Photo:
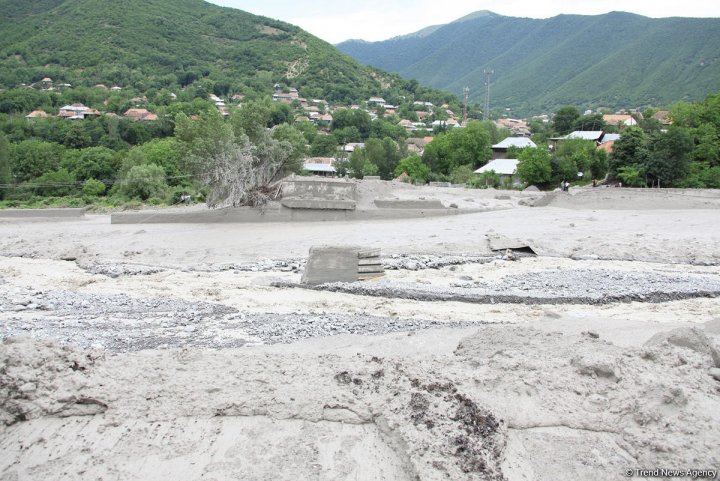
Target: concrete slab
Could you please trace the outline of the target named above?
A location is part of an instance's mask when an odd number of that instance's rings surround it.
[[[281,204],[285,207],[292,209],[328,210],[354,210],[356,207],[356,202],[353,200],[340,199],[340,200],[312,199],[294,198],[283,198]]]
[[[0,219],[20,219],[27,218],[60,219],[76,219],[85,215],[87,209],[81,208],[56,208],[52,209],[0,209]]]
[[[310,248],[309,258],[301,280],[302,284],[316,285],[331,282],[354,282],[358,280],[358,252],[360,248],[356,246],[315,246]]]
[[[441,201],[435,199],[421,200],[384,199],[376,199],[374,202],[375,206],[381,209],[446,209],[446,208]]]
[[[357,184],[353,181],[342,179],[302,178],[295,177],[282,182],[281,189],[281,194],[283,199],[293,198],[310,199],[339,200],[355,200],[356,196]]]

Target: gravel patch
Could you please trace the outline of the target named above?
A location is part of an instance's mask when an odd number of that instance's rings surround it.
[[[312,289],[380,297],[430,301],[454,301],[480,303],[549,304],[604,304],[616,302],[664,302],[683,299],[720,296],[720,277],[715,275],[682,273],[640,272],[629,272],[606,269],[580,269],[571,271],[561,270],[551,270],[506,276],[495,282],[473,281],[468,278],[460,278],[449,286],[444,286],[389,280],[385,279],[372,283],[330,283],[317,286]]]
[[[303,313],[288,314],[266,313],[245,313],[221,304],[202,302],[191,302],[175,298],[141,298],[124,295],[105,295],[55,291],[44,292],[21,288],[6,289],[0,303],[2,318],[0,325],[0,339],[22,336],[45,339],[50,338],[60,343],[85,348],[122,352],[150,349],[183,348],[200,348],[223,349],[259,344],[291,343],[303,339],[344,334],[371,335],[414,331],[432,328],[446,328],[476,326],[485,322],[448,322],[433,320],[402,319],[358,314],[346,315]]]

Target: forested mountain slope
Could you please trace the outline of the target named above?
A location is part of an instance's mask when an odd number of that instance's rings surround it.
[[[678,18],[652,19],[632,14],[616,12],[596,16],[562,15],[547,19],[505,17],[487,11],[474,15],[419,35],[408,35],[380,42],[349,41],[338,45],[339,49],[364,63],[458,94],[468,85],[473,100],[480,101],[484,93],[484,70],[492,68],[492,106],[498,109],[511,108],[519,113],[550,111],[562,105],[619,108],[666,105],[681,100],[701,100],[720,85],[720,19],[700,19]]]

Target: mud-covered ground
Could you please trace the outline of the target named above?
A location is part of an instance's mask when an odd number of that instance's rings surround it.
[[[346,223],[113,226],[101,214],[68,221],[0,221],[0,480],[60,479],[437,480],[593,480],[641,478],[641,469],[691,469],[681,477],[708,478],[720,465],[720,370],[720,229],[717,194],[606,190],[554,198],[544,207],[529,208],[525,198],[512,194],[448,192],[448,200],[464,205],[502,203],[507,210],[442,218]],[[299,284],[310,244],[358,244],[382,249],[386,276],[375,282],[326,285],[311,289]],[[529,245],[540,256],[514,255],[492,249],[504,239]],[[387,195],[393,195],[392,185],[367,185]],[[411,198],[413,191],[403,186],[397,198]]]

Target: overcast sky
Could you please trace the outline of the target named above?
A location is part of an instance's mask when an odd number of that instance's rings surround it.
[[[318,0],[208,0],[215,4],[237,8],[248,12],[281,20],[296,25],[329,42],[336,43],[349,39],[359,39],[375,41],[413,32],[430,25],[447,23],[478,10],[489,10],[502,15],[521,17],[546,18],[561,14],[600,14],[612,11],[626,11],[650,17],[720,17],[720,1],[713,0],[485,0]]]

